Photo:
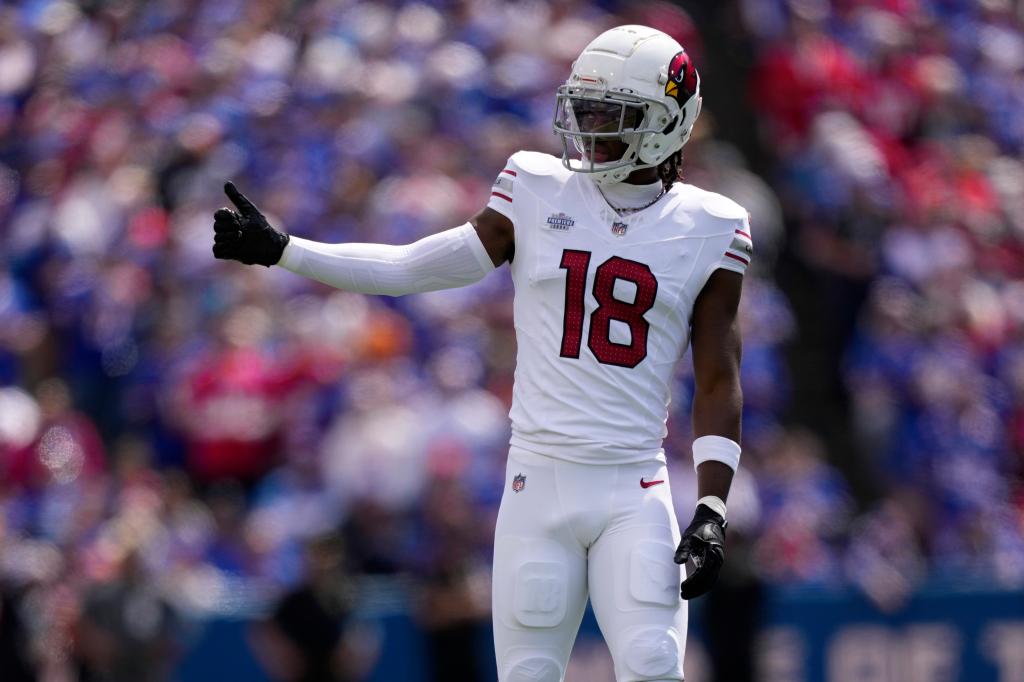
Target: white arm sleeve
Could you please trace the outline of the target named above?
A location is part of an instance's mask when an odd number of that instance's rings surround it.
[[[424,238],[411,244],[402,246],[361,243],[328,244],[306,240],[292,236],[278,264],[289,271],[308,277],[337,288],[353,292],[394,296],[465,286],[480,280],[495,267],[473,226],[468,223]]]

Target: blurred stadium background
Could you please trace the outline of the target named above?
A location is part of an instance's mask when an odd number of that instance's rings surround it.
[[[507,270],[467,289],[391,300],[335,292],[283,272],[213,261],[210,218],[230,177],[290,233],[326,241],[406,241],[462,222],[485,202],[491,179],[515,149],[556,150],[550,127],[554,91],[582,46],[607,26],[641,22],[671,33],[693,54],[703,78],[705,107],[684,157],[688,181],[733,197],[751,210],[758,254],[744,291],[744,461],[732,495],[729,561],[719,588],[692,608],[687,680],[857,681],[1024,680],[1024,6],[1010,0],[734,0],[718,2],[502,1],[189,0],[17,1],[0,6],[0,676],[4,681],[494,680],[489,623],[490,546],[506,451],[514,346]],[[682,364],[666,443],[680,515],[694,504],[688,412],[691,376]],[[607,652],[588,616],[575,651],[569,682],[610,682]]]

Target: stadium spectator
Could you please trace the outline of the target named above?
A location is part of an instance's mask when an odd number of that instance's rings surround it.
[[[428,678],[437,682],[448,680],[482,681],[488,679],[493,660],[485,654],[490,637],[489,622],[491,608],[490,591],[490,568],[480,557],[485,556],[489,538],[481,529],[478,520],[481,511],[476,509],[459,480],[450,476],[436,476],[430,483],[424,506],[425,516],[418,537],[418,570],[421,594],[417,617],[426,634],[431,668]]]
[[[127,682],[131,681],[154,682],[170,679],[178,648],[177,639],[178,624],[174,611],[146,575],[139,556],[130,550],[120,561],[117,575],[111,580],[91,586],[84,595],[81,612],[76,629],[76,657],[81,680],[92,682]]]
[[[281,597],[266,620],[254,630],[254,652],[273,679],[285,682],[347,682],[362,678],[375,657],[365,638],[358,642],[350,622],[353,595],[344,564],[344,554],[337,536],[327,535],[314,539],[307,544],[305,556],[306,576],[301,583]]]

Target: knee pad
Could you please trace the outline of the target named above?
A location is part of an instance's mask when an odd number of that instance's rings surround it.
[[[554,627],[560,624],[565,617],[567,608],[567,567],[558,561],[539,560],[525,561],[518,567],[514,584],[514,593],[512,597],[512,611],[519,624],[526,627]],[[522,678],[529,681],[535,678]]]
[[[523,659],[513,664],[501,682],[561,682],[562,676],[561,667],[554,659],[537,656]]]
[[[625,647],[619,656],[630,672],[644,679],[682,679],[681,674],[680,647],[678,636],[674,629],[651,628],[636,628],[624,638]]]
[[[670,607],[677,606],[680,599],[679,593],[681,577],[680,565],[675,564],[673,557],[675,549],[671,545],[653,540],[646,540],[635,544],[630,558],[629,571],[629,586],[630,594],[637,602]]]

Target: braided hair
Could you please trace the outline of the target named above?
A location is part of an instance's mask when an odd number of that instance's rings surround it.
[[[680,149],[661,162],[657,167],[658,175],[663,184],[665,191],[668,191],[675,182],[682,180],[682,149]]]

